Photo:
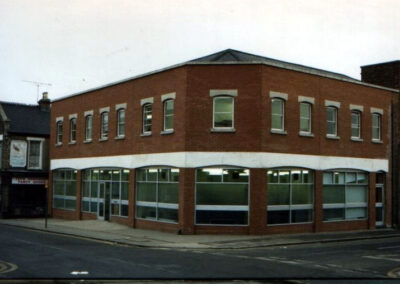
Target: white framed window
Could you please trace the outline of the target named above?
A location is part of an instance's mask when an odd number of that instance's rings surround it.
[[[122,108],[117,111],[117,137],[124,137],[125,135],[125,109]]]
[[[234,127],[234,98],[230,96],[216,96],[213,100],[213,128],[216,129],[233,129]]]
[[[163,130],[164,131],[173,131],[174,129],[174,100],[172,99],[168,99],[163,102],[164,108]]]
[[[72,143],[76,142],[76,118],[71,118],[70,121],[70,142]]]
[[[152,104],[150,103],[145,103],[142,108],[143,116],[142,121],[143,119],[143,124],[142,133],[145,134],[151,134],[152,132]]]
[[[375,141],[381,141],[381,114],[377,113],[372,113],[372,140]]]
[[[108,131],[109,113],[107,112],[102,112],[101,115],[101,132],[100,139],[107,139],[108,137]]]
[[[63,122],[64,121],[60,120],[58,122],[57,120],[56,127],[56,143],[58,144],[62,144],[63,132]]]
[[[351,114],[351,138],[361,139],[361,112],[359,111],[352,111]]]
[[[329,106],[327,107],[326,108],[326,132],[327,136],[332,136],[336,137],[337,135],[337,109],[338,108]]]
[[[271,130],[274,131],[284,131],[284,126],[285,128],[284,121],[284,100],[277,98],[272,98],[271,101]]]
[[[43,151],[43,143],[44,139],[42,138],[33,138],[29,137],[27,138],[28,142],[28,169],[42,169]]]
[[[85,118],[85,140],[87,141],[91,141],[92,139],[92,131],[93,115],[87,115]]]
[[[311,134],[311,115],[312,107],[310,103],[301,102],[300,105],[300,133]]]

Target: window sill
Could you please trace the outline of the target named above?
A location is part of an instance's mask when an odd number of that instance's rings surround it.
[[[101,138],[97,141],[101,142],[108,141],[108,139],[106,136],[105,138]]]
[[[152,132],[146,132],[148,133],[143,133],[139,136],[144,137],[152,136]]]
[[[210,132],[215,133],[235,133],[236,131],[236,129],[234,128],[212,128],[211,127]]]
[[[90,139],[88,140],[84,140],[83,143],[88,144],[86,143],[91,143],[93,141]]]
[[[331,135],[327,134],[326,137],[327,139],[338,140],[340,139],[340,137],[335,135]]]
[[[372,143],[379,144],[383,144],[383,141],[381,140],[371,140]]]
[[[159,133],[162,135],[167,135],[175,133],[174,132],[173,128],[172,130],[168,130],[162,131]]]
[[[356,142],[363,142],[363,139],[362,138],[352,137],[351,136],[350,140]]]
[[[117,136],[113,139],[116,140],[124,140],[125,139],[125,135],[119,135],[121,136]]]
[[[75,145],[76,143],[76,141],[72,141],[67,144],[71,145]]]
[[[56,147],[60,147],[64,144],[60,143],[56,143],[55,145]]]
[[[314,134],[313,133],[301,132],[300,130],[299,135],[299,136],[304,137],[313,138],[314,136]]]
[[[287,131],[284,130],[272,129],[270,131],[271,135],[272,134],[287,135]]]

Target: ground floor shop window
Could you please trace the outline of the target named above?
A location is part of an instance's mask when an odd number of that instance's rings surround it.
[[[102,216],[105,214],[126,217],[128,216],[129,200],[129,175],[130,171],[126,169],[123,170],[119,169],[89,169],[82,172],[82,212],[96,213]]]
[[[76,206],[76,177],[77,171],[69,169],[61,169],[53,171],[53,208],[75,210]]]
[[[313,222],[313,205],[314,183],[314,176],[312,171],[303,169],[281,169],[277,170],[269,170],[267,173],[267,205],[267,225],[282,224],[302,223]]]
[[[368,176],[366,172],[346,171],[337,171],[332,172],[323,172],[323,221],[352,220],[365,219],[367,218],[368,198]]]
[[[136,217],[142,219],[150,219],[160,221],[171,222],[178,223],[179,194],[179,169],[173,168],[142,168],[136,170]]]
[[[196,169],[196,224],[240,225],[248,225],[249,193],[249,169],[211,168]]]

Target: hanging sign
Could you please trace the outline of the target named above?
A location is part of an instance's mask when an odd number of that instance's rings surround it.
[[[26,165],[27,148],[27,144],[26,141],[18,140],[13,140],[11,141],[10,160],[10,166],[13,167],[25,167]]]

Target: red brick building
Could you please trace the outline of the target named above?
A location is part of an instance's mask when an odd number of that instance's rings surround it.
[[[53,216],[74,219],[98,219],[114,221],[138,228],[148,228],[188,234],[203,233],[225,233],[258,234],[344,230],[373,228],[392,225],[391,182],[391,100],[395,90],[362,82],[343,75],[232,50],[227,50],[204,57],[53,101],[51,118],[51,199]]]

